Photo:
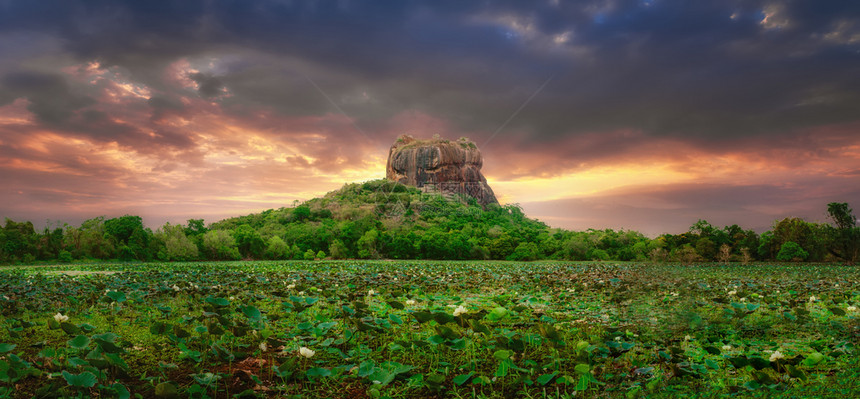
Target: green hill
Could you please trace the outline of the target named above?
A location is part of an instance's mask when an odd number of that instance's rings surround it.
[[[270,252],[269,257],[302,257],[309,251],[317,252],[322,251],[330,258],[380,258],[404,259],[419,258],[444,259],[533,259],[544,257],[534,243],[551,238],[551,230],[542,222],[526,217],[517,205],[500,206],[491,204],[484,208],[470,198],[454,198],[424,193],[416,188],[381,179],[362,183],[346,184],[340,189],[292,208],[273,209],[254,214],[226,219],[210,225],[210,229],[246,232],[250,237],[239,239],[237,243],[241,254],[256,257],[266,257],[266,251],[272,245],[279,246],[278,239],[289,244],[289,254]]]

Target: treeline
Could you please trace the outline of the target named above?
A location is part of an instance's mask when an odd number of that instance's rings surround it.
[[[260,213],[227,219],[205,226],[203,219],[191,219],[184,225],[166,224],[154,231],[146,227],[138,215],[107,219],[102,217],[87,220],[78,227],[68,225],[36,231],[31,222],[17,222],[7,219],[0,233],[0,263],[68,262],[92,259],[183,261],[203,260],[360,258],[421,259],[592,260],[705,262],[796,261],[840,261],[854,263],[860,256],[860,232],[853,212],[846,202],[827,204],[832,224],[811,223],[798,218],[786,218],[775,222],[772,229],[760,235],[736,225],[719,228],[701,219],[685,233],[664,235],[651,239],[636,231],[607,229],[576,232],[550,228],[543,223],[526,217],[517,205],[481,207],[472,200],[454,200],[383,180],[348,184],[339,190],[290,208],[271,209]]]

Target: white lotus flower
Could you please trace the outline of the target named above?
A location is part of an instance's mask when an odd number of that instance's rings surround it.
[[[735,290],[731,290],[733,291],[729,291],[728,294],[729,296],[733,296],[737,294],[737,291]]]
[[[301,347],[299,350],[299,354],[304,357],[306,358],[310,358],[314,356],[316,352],[306,347]]]
[[[848,306],[846,309],[847,311],[852,312],[857,311],[858,308],[857,307],[852,305],[853,306]]]
[[[416,301],[411,299],[405,301],[405,304],[411,306],[416,304]]]
[[[464,306],[460,305],[454,310],[453,315],[455,316],[459,316],[462,314],[468,313],[468,311]]]
[[[292,284],[287,285],[287,288],[290,289],[294,289],[296,286],[297,285],[290,283]]]
[[[673,292],[669,294],[674,297],[676,297],[680,295],[676,292]]]
[[[259,344],[259,348],[262,352],[266,352],[267,350],[267,344],[266,342],[262,342]]]
[[[69,317],[58,312],[58,313],[53,316],[54,320],[59,323],[65,322],[65,321],[69,320]]]
[[[230,296],[229,299],[230,300],[232,301],[236,299],[235,298],[234,296]]]
[[[814,302],[818,300],[819,299],[814,296],[810,296],[809,298],[809,302]]]
[[[685,335],[684,339],[685,341],[689,341],[693,338],[689,335]]]
[[[178,288],[178,286],[174,284],[172,287],[173,290],[178,292],[179,291],[181,290],[179,286]]]
[[[769,359],[771,361],[769,362],[774,362],[778,360],[778,359],[782,359],[785,357],[784,356],[781,352],[777,350],[772,353]]]
[[[738,301],[742,302],[746,302],[746,298],[744,297],[743,297]]]
[[[370,289],[367,294],[368,296],[372,296],[376,294],[378,292],[374,291],[376,290]]]
[[[729,345],[723,345],[722,348],[722,350],[730,350],[733,348]]]

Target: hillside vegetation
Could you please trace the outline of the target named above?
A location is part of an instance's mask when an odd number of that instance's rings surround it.
[[[651,239],[636,231],[604,229],[578,232],[552,228],[537,220],[526,217],[518,205],[479,205],[472,199],[424,193],[418,189],[382,179],[345,185],[340,189],[301,204],[223,220],[206,226],[202,219],[190,219],[186,225],[165,224],[154,231],[144,226],[140,217],[130,215],[109,219],[102,217],[87,220],[81,225],[35,231],[32,223],[7,220],[0,232],[0,263],[32,263],[38,261],[97,259],[184,261],[198,260],[360,258],[418,259],[595,260],[642,260],[690,263],[703,261],[746,262],[758,260],[805,261],[856,261],[860,250],[860,232],[851,208],[845,203],[832,203],[827,206],[834,225],[807,222],[798,218],[786,218],[775,222],[771,230],[760,235],[736,225],[720,228],[700,219],[682,234],[667,234]]]

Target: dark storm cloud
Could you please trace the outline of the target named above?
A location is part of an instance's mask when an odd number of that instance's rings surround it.
[[[740,2],[636,1],[550,2],[437,2],[430,5],[413,2],[202,2],[60,2],[50,6],[40,2],[9,2],[0,23],[4,30],[39,29],[64,35],[68,49],[82,59],[97,59],[105,65],[121,65],[154,87],[164,86],[148,72],[153,65],[164,65],[183,57],[226,54],[242,48],[246,56],[217,75],[200,71],[192,75],[202,96],[210,99],[235,82],[231,104],[267,104],[287,114],[333,112],[332,107],[302,76],[315,78],[345,112],[371,131],[383,127],[385,119],[405,109],[417,109],[452,120],[455,128],[483,139],[496,129],[548,76],[554,79],[504,130],[529,132],[519,143],[523,149],[537,151],[563,136],[620,129],[639,129],[652,136],[682,137],[702,146],[732,146],[736,138],[752,135],[779,135],[789,129],[856,120],[860,110],[860,54],[854,34],[860,33],[860,3],[807,1],[782,3],[764,1]],[[357,92],[370,92],[374,101],[347,101]]]
[[[147,104],[152,108],[151,115],[151,119],[154,121],[160,121],[168,115],[172,115],[183,116],[187,114],[187,109],[181,101],[173,98],[162,96],[152,96],[147,100]]]
[[[96,103],[92,98],[72,93],[66,79],[62,75],[23,71],[6,74],[0,83],[0,106],[8,104],[18,98],[26,98],[29,102],[27,109],[33,113],[37,119],[45,123],[54,124],[65,122],[78,110]]]
[[[205,98],[215,97],[223,93],[224,84],[219,77],[199,72],[189,74],[189,78],[198,84],[198,93]]]

